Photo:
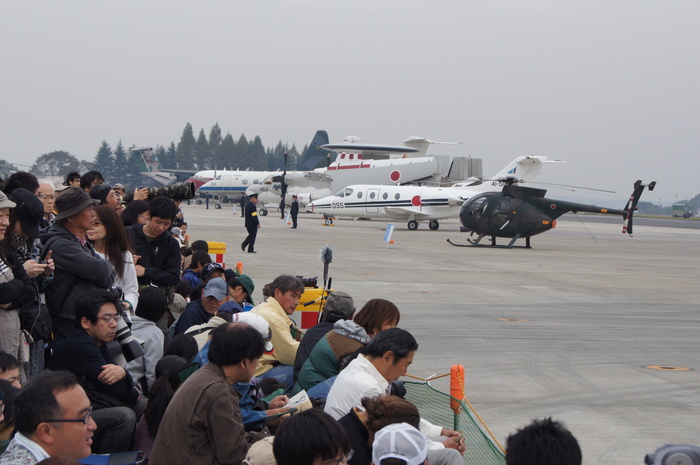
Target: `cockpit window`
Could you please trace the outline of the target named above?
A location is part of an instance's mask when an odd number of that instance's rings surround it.
[[[344,197],[348,196],[348,197],[353,193],[353,189],[349,188],[346,188],[342,190],[335,194],[338,197]]]

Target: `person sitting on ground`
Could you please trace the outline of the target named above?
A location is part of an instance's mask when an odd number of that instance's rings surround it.
[[[342,417],[338,421],[348,434],[354,454],[352,458],[348,463],[352,465],[368,465],[371,461],[372,450],[371,445],[377,431],[390,424],[401,423],[406,423],[416,428],[420,426],[420,417],[417,407],[409,401],[393,395],[383,395],[373,398],[363,398],[361,402],[363,408],[353,407],[349,413]]]
[[[582,453],[578,442],[571,432],[561,423],[550,418],[546,418],[542,420],[534,420],[528,425],[520,429],[508,437],[506,443],[506,465],[580,465],[582,461]]]
[[[428,443],[426,439],[415,426],[405,423],[396,423],[384,427],[376,433],[372,446],[372,465],[394,465],[398,464],[411,465],[428,465],[429,461]]]
[[[135,415],[133,425],[144,409],[146,402],[130,375],[124,368],[116,364],[112,355],[106,344],[114,340],[121,315],[118,310],[121,304],[114,292],[103,290],[95,290],[80,297],[76,303],[76,313],[75,328],[65,339],[56,342],[54,351],[48,362],[49,369],[56,370],[66,369],[82,379],[95,409],[124,406],[132,409]]]
[[[248,275],[240,274],[241,275],[231,277],[227,282],[230,298],[243,307],[247,304],[254,306],[254,301],[252,296],[255,288],[253,281]],[[233,270],[226,270],[227,273]]]
[[[208,253],[208,243],[203,240],[197,240],[191,243],[190,250],[193,253],[199,250]],[[185,266],[187,269],[190,265],[192,256],[191,254],[185,258]]]
[[[5,451],[15,430],[14,425],[14,399],[19,391],[20,390],[7,381],[0,379],[0,455]]]
[[[220,307],[217,311],[215,315],[210,318],[207,322],[200,325],[196,325],[192,326],[185,331],[185,334],[193,337],[197,343],[200,352],[210,339],[211,331],[221,325],[232,321],[232,315],[240,311],[231,307],[234,305],[238,305],[230,301]],[[201,366],[207,362],[200,362]]]
[[[202,283],[202,277],[201,272],[206,265],[212,262],[211,256],[207,252],[201,251],[196,251],[192,254],[191,262],[189,266],[183,274],[181,279],[189,282],[193,289]]]
[[[179,334],[174,337],[167,345],[163,354],[164,357],[170,355],[176,355],[181,357],[190,362],[192,361],[199,351],[197,343],[193,336],[183,334]]]
[[[215,278],[221,278],[225,280],[225,271],[222,265],[218,263],[213,262],[205,265],[203,267],[200,274],[201,274],[202,280],[200,284],[193,286],[192,291],[190,295],[190,302],[200,298],[202,291],[206,285],[209,281]]]
[[[353,454],[346,432],[333,418],[318,409],[310,409],[291,416],[282,423],[276,432],[273,444],[273,451],[278,465],[315,465],[348,463]]]
[[[365,346],[370,339],[384,330],[396,327],[400,320],[400,313],[396,305],[386,299],[370,299],[352,320],[340,320],[334,324],[333,330],[325,334],[313,349],[301,369],[298,378],[298,383],[291,393],[295,393],[305,388],[311,397],[320,398],[326,397],[337,375],[361,347]]]
[[[132,319],[132,325],[131,330],[134,337],[143,342],[144,355],[128,362],[126,368],[132,377],[141,387],[142,392],[147,396],[156,378],[156,365],[163,355],[164,345],[164,334],[156,324],[164,315],[168,305],[166,297],[158,288],[146,288],[141,292],[135,315]]]
[[[21,365],[14,355],[4,352],[0,352],[0,379],[8,381],[13,386],[18,389],[22,388],[20,371]]]
[[[96,428],[96,424],[91,417],[92,411],[89,398],[72,373],[64,371],[53,372],[45,371],[33,377],[17,395],[14,402],[15,412],[15,427],[17,432],[0,459],[0,465],[33,465],[40,461],[50,457],[56,457],[67,460],[80,460],[90,455],[92,438]]]
[[[172,200],[163,196],[158,196],[149,202],[149,217],[145,225],[138,224],[127,227],[127,232],[131,247],[139,257],[136,266],[136,272],[140,289],[150,286],[159,287],[165,294],[169,296],[173,287],[180,281],[180,256],[179,245],[175,239],[170,236],[168,230],[177,211],[176,207]]]
[[[201,298],[190,302],[181,316],[175,323],[174,331],[174,335],[185,333],[190,327],[206,323],[214,316],[221,306],[225,304],[229,300],[227,284],[222,278],[214,278],[207,283],[201,293]]]
[[[392,328],[381,332],[370,341],[368,345],[360,350],[360,354],[341,371],[329,392],[324,410],[334,418],[339,419],[348,413],[354,407],[361,407],[361,400],[366,397],[375,397],[386,393],[390,384],[406,374],[408,368],[411,364],[418,347],[416,340],[409,332],[399,328]],[[466,448],[463,437],[458,442],[451,438],[459,436],[458,432],[433,425],[426,421],[421,421],[421,431],[427,438],[448,437],[440,443],[435,443],[432,447],[448,447],[463,453]]]
[[[241,464],[251,443],[260,438],[261,434],[245,433],[239,406],[240,394],[230,386],[237,382],[246,382],[251,378],[265,345],[262,336],[252,326],[242,323],[228,323],[213,330],[209,353],[209,362],[189,377],[175,393],[166,410],[156,437],[149,465],[171,465],[176,463],[211,464]]]
[[[266,354],[262,356],[255,374],[256,378],[265,378],[270,377],[275,378],[281,383],[285,385],[287,390],[292,389],[293,365],[302,332],[289,317],[295,310],[304,291],[304,285],[299,278],[289,275],[280,275],[270,284],[273,296],[255,307],[250,311],[261,316],[266,319],[272,330],[272,340],[275,350],[273,354]]]
[[[149,399],[143,414],[137,425],[134,440],[134,449],[145,452],[143,465],[147,465],[157,433],[166,410],[174,394],[182,383],[180,372],[189,362],[180,356],[168,355],[158,361],[155,368],[156,379],[151,386]]]
[[[302,366],[319,340],[332,330],[335,322],[341,320],[351,320],[355,311],[355,307],[352,297],[346,293],[341,291],[332,291],[326,298],[323,307],[320,322],[306,331],[300,342],[296,355],[294,365],[294,381],[296,382],[299,372]]]

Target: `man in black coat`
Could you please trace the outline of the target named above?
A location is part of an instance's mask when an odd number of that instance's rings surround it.
[[[299,206],[298,199],[296,195],[293,195],[292,199],[293,199],[291,204],[290,207],[290,211],[292,222],[292,229],[296,229],[297,227],[297,218],[299,211]]]
[[[248,253],[257,253],[254,249],[255,240],[256,240],[257,231],[260,227],[256,205],[258,201],[258,194],[253,194],[249,196],[249,201],[245,207],[245,227],[248,233],[248,235],[241,245],[241,250],[244,251],[248,248]]]

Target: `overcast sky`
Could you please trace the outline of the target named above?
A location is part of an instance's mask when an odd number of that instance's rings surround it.
[[[542,176],[546,181],[616,190],[615,199],[628,196],[635,179],[658,180],[657,190],[642,200],[669,202],[698,194],[700,124],[700,3],[696,0],[448,0],[326,0],[177,1],[3,0],[0,21],[2,110],[0,114],[0,158],[30,166],[38,155],[63,149],[82,159],[92,160],[103,138],[113,147],[120,138],[126,146],[166,144],[179,138],[187,121],[207,134],[214,123],[237,138],[260,135],[266,147],[283,140],[303,148],[317,129],[327,129],[332,143],[352,134],[367,142],[393,144],[411,136],[464,143],[457,147],[437,147],[434,152],[482,157],[486,176],[493,174],[517,155],[535,154],[566,160],[565,165],[547,166]]]

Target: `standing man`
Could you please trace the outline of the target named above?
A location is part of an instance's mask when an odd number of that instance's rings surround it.
[[[292,229],[296,229],[297,227],[297,218],[299,211],[299,205],[297,195],[293,195],[292,198],[292,202],[290,206],[290,211],[292,222]]]
[[[246,246],[248,249],[248,253],[256,253],[254,246],[258,230],[260,226],[256,205],[258,202],[258,194],[254,193],[249,196],[249,201],[245,207],[245,227],[248,233],[248,235],[245,240],[241,245],[241,250],[245,252]]]
[[[54,210],[54,202],[56,197],[54,185],[52,182],[45,179],[39,179],[39,190],[36,192],[43,205],[44,209],[44,216],[40,224],[40,229],[44,229],[50,226],[53,222],[55,217]]]

